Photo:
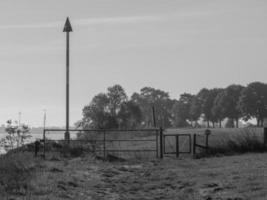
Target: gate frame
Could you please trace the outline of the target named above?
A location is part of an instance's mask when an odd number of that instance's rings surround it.
[[[192,150],[192,138],[191,134],[187,133],[189,134],[183,133],[185,134],[164,134],[163,138],[164,142],[163,148],[164,154],[176,154],[177,159],[178,158],[180,154],[191,154]],[[174,152],[166,152],[165,143],[165,138],[167,137],[175,137],[175,147],[176,151]],[[189,145],[189,151],[180,151],[179,148],[180,144],[179,146],[179,137],[188,137]]]
[[[197,146],[199,148],[205,149],[205,150],[207,154],[210,148],[209,145],[209,136],[211,133],[212,132],[208,129],[206,129],[204,134],[201,135],[199,134],[194,133],[193,138],[193,156],[197,155],[196,154],[196,150]],[[200,136],[205,137],[205,143],[204,145],[200,144],[197,143],[197,135]]]

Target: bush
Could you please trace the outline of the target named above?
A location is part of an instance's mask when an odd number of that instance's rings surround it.
[[[71,145],[65,144],[67,145],[64,145],[62,149],[61,148],[60,153],[65,157],[79,157],[83,155],[86,150],[82,145],[73,145],[69,144]]]

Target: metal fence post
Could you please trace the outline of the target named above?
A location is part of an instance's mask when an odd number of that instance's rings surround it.
[[[104,131],[103,144],[103,150],[104,152],[103,151],[104,155],[104,160],[106,157],[106,131]]]
[[[35,153],[35,157],[39,156],[38,155],[40,144],[40,143],[37,139],[34,144],[35,144],[35,149],[34,147]]]
[[[160,128],[160,157],[162,160],[163,156],[163,130],[161,126]]]
[[[190,133],[189,138],[189,152],[191,155],[192,149],[192,137]]]
[[[209,149],[209,144],[208,139],[209,141],[209,136],[211,133],[211,132],[208,128],[205,132],[206,138],[206,145],[205,143],[206,147],[206,153],[208,153]]]
[[[193,137],[193,155],[197,154],[196,153],[196,134],[194,134]]]
[[[156,158],[160,157],[159,156],[158,147],[158,130],[156,130]]]
[[[43,156],[45,160],[46,149],[45,146],[46,144],[46,140],[45,142],[46,138],[46,131],[44,128],[43,133]]]
[[[210,135],[206,134],[206,145],[205,143],[206,149],[206,153],[208,153],[209,145],[208,140],[209,136]]]
[[[155,129],[157,127],[155,113],[155,108],[153,104],[152,109],[153,121]]]
[[[179,135],[176,135],[176,156],[178,159],[179,155]]]
[[[264,144],[266,147],[267,143],[267,127],[264,127]]]

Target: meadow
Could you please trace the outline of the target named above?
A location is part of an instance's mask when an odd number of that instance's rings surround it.
[[[198,157],[193,157],[190,153],[178,158],[165,154],[163,159],[157,159],[154,152],[107,152],[106,159],[93,153],[78,143],[71,143],[69,147],[57,145],[58,151],[48,151],[45,160],[40,154],[35,158],[33,152],[17,150],[11,151],[5,155],[0,156],[0,186],[1,200],[15,199],[36,200],[43,200],[47,199],[54,200],[73,199],[90,200],[98,199],[117,200],[128,199],[132,200],[143,199],[149,200],[160,199],[219,200],[225,200],[266,199],[267,193],[266,171],[267,155],[264,150],[258,148],[263,141],[263,128],[248,128],[244,129],[211,129],[209,145],[217,151]],[[155,147],[155,142],[137,142],[136,139],[155,140],[155,135],[151,133],[138,132],[120,135],[113,132],[105,138],[110,139],[116,134],[117,138],[133,139],[134,142],[114,142],[106,148],[138,149]],[[198,134],[201,139],[206,129],[169,129],[164,131],[164,134]],[[165,143],[168,150],[173,150],[174,140],[172,135]],[[181,141],[180,148],[188,148],[187,139]],[[103,134],[94,136],[102,138]],[[116,156],[108,159],[111,155]],[[202,154],[201,150],[198,155]]]
[[[134,200],[152,200],[156,199],[161,200],[171,200],[175,199],[182,200],[248,200],[252,199],[265,200],[267,195],[267,180],[266,175],[267,153],[251,153],[240,155],[205,158],[198,159],[184,158],[170,158],[146,160],[134,160],[115,162],[109,162],[97,159],[90,154],[86,154],[75,157],[63,157],[55,156],[45,160],[38,158],[34,158],[31,154],[25,153],[16,154],[8,155],[11,157],[0,158],[0,168],[1,182],[0,187],[1,195],[0,199],[6,200],[10,199],[21,200],[61,200],[65,199],[90,200],[100,199],[107,200],[121,200],[125,199]]]

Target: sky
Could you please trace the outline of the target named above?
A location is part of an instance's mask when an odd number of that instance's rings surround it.
[[[62,31],[67,16],[69,15],[73,30],[70,36],[70,118],[71,125],[82,118],[82,108],[90,102],[93,96],[101,92],[105,92],[107,87],[117,84],[122,85],[129,97],[134,92],[139,92],[142,87],[149,86],[169,92],[171,98],[178,98],[182,92],[196,93],[202,88],[225,87],[233,83],[245,85],[254,81],[266,82],[267,66],[267,28],[266,24],[267,14],[267,0],[111,0],[11,0],[7,1],[1,0],[0,5],[0,124],[4,124],[9,119],[18,120],[18,113],[21,112],[21,121],[32,126],[42,126],[44,109],[47,113],[47,126],[65,126],[65,72],[66,36]]]

